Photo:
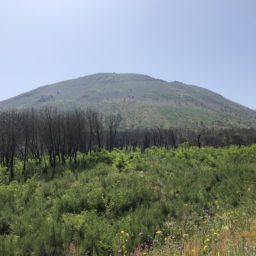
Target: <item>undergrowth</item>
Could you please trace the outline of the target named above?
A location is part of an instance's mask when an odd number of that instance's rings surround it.
[[[31,161],[27,166],[27,180],[22,177],[22,164],[16,161],[15,170],[15,180],[9,183],[6,170],[2,168],[0,172],[0,255],[137,255],[254,255],[256,243],[256,183],[256,146],[219,148],[192,148],[185,145],[177,149],[151,148],[142,153],[138,150],[133,151],[115,150],[111,152],[103,151],[87,155],[79,154],[76,163],[66,161],[66,164],[57,166],[54,178],[51,177],[51,170],[46,162],[38,163]]]

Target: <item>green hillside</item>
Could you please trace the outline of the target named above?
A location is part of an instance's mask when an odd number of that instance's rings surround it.
[[[0,109],[17,108],[19,109],[32,107],[37,108],[48,106],[56,106],[64,110],[76,107],[92,107],[106,115],[112,113],[121,114],[124,120],[124,127],[150,127],[154,126],[167,127],[171,126],[184,127],[192,127],[202,122],[207,125],[226,126],[239,126],[246,127],[256,125],[256,112],[226,99],[220,95],[205,89],[196,86],[188,85],[178,82],[168,82],[161,80],[152,78],[146,75],[130,74],[102,73],[79,78],[41,87],[13,98],[0,102]]]

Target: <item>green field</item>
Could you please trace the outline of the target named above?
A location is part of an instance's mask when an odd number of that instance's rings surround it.
[[[57,165],[53,179],[46,159],[40,163],[31,160],[27,165],[27,181],[23,180],[22,162],[16,161],[14,181],[8,183],[8,174],[4,168],[0,169],[0,255],[116,255],[255,255],[256,241],[256,145],[247,147],[209,148],[198,148],[182,146],[177,149],[152,148],[142,151],[123,151],[115,150],[111,152],[104,151],[87,154],[79,154],[76,162],[66,161],[65,165]]]

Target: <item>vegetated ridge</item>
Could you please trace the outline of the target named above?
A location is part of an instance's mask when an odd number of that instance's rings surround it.
[[[120,114],[123,119],[123,125],[125,128],[148,127],[153,127],[158,126],[163,128],[174,127],[187,127],[192,128],[203,124],[208,126],[225,127],[250,127],[256,125],[256,112],[239,104],[233,102],[209,90],[197,86],[189,85],[176,81],[172,82],[168,82],[145,75],[135,74],[100,73],[41,87],[7,100],[0,102],[0,110],[5,110],[11,108],[23,109],[24,108],[39,108],[49,106],[57,107],[66,110],[74,108],[82,108],[89,107],[101,112],[106,115],[113,114]]]

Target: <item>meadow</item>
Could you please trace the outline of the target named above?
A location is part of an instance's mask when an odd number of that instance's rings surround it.
[[[14,177],[11,182],[8,177],[8,171],[3,166],[0,170],[0,255],[39,255],[43,256],[50,255],[132,255],[136,256],[145,255],[151,256],[162,255],[256,255],[256,145],[248,146],[233,146],[220,148],[206,147],[190,147],[185,144],[175,149],[153,147],[143,150],[114,150],[110,152],[104,149],[86,154],[78,153],[76,162],[67,160],[56,165],[54,178],[47,156],[40,162],[35,159],[28,160],[26,167],[26,179],[24,179],[22,161],[16,159],[14,167]]]

